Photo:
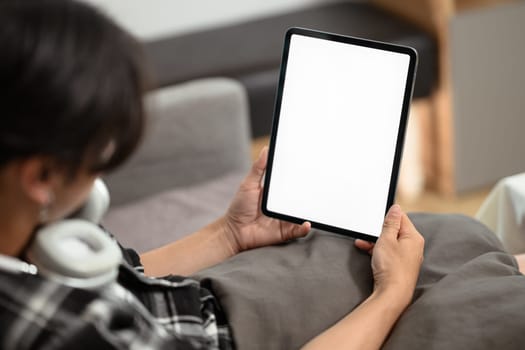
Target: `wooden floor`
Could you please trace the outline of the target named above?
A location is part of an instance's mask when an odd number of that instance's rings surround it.
[[[490,191],[490,188],[486,188],[481,190],[453,197],[447,197],[431,192],[426,192],[417,198],[409,201],[399,198],[395,201],[400,204],[405,211],[409,212],[418,211],[442,213],[461,213],[470,216],[474,216],[478,210],[481,204],[487,196]],[[254,159],[258,156],[260,151],[268,142],[268,138],[264,137],[253,140],[252,145],[252,159]]]

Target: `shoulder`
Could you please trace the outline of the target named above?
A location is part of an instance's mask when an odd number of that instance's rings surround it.
[[[35,348],[39,344],[43,344],[58,338],[71,338],[64,333],[70,329],[69,325],[79,324],[78,316],[82,313],[86,305],[96,299],[97,295],[88,291],[70,288],[39,277],[35,275],[20,273],[11,273],[0,270],[0,323],[4,327],[0,336],[0,345],[1,349]]]

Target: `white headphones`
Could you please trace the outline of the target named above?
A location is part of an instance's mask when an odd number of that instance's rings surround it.
[[[156,321],[142,303],[128,290],[119,285],[116,280],[123,257],[118,244],[105,232],[98,225],[109,206],[109,193],[102,180],[97,179],[87,201],[81,209],[70,218],[46,225],[36,233],[34,241],[28,249],[27,254],[30,264],[10,256],[0,255],[0,269],[15,273],[39,274],[49,279],[71,287],[104,291],[105,297],[116,302],[125,303],[143,317],[145,321],[149,322],[157,334],[167,337],[168,333],[165,328]]]
[[[97,289],[106,286],[115,280],[118,273],[118,267],[122,259],[122,253],[116,242],[106,233],[98,225],[109,206],[110,199],[108,191],[102,180],[97,178],[89,197],[84,206],[69,218],[46,225],[37,232],[33,242],[27,252],[27,259],[37,267],[39,274],[63,284],[78,288]]]

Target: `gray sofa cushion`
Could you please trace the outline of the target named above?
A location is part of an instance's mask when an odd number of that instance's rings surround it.
[[[104,178],[111,195],[111,205],[116,206],[138,200],[144,197],[179,187],[197,184],[231,172],[248,170],[250,163],[250,141],[247,99],[243,88],[239,83],[229,79],[216,78],[199,80],[156,90],[148,96],[148,108],[150,119],[145,139],[140,148],[128,162],[117,171]]]
[[[124,246],[132,248],[142,252],[167,244],[197,230],[210,223],[226,212],[231,200],[246,172],[242,171],[230,173],[196,185],[165,191],[134,202],[114,207],[106,215],[102,223],[109,231],[113,233]]]
[[[197,277],[217,295],[227,315],[238,349],[296,349],[347,314],[369,295],[373,285],[369,256],[353,247],[353,240],[319,231],[302,240],[277,246],[263,248],[242,253],[226,262],[199,273]],[[467,217],[456,215],[411,214],[415,224],[426,239],[425,258],[412,305],[403,314],[385,344],[383,349],[523,349],[523,318],[525,314],[525,277],[519,273],[514,258],[506,253],[493,233],[481,224]]]

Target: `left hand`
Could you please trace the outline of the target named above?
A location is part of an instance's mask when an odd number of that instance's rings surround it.
[[[234,253],[263,246],[270,245],[305,236],[310,230],[311,226],[309,222],[306,222],[301,225],[286,222],[268,217],[263,214],[261,210],[262,186],[261,182],[267,165],[268,148],[266,146],[261,152],[258,158],[253,165],[249,173],[243,181],[228,210],[225,216],[225,231],[232,245]]]
[[[371,264],[374,277],[374,293],[394,295],[392,305],[397,304],[404,309],[410,302],[415,289],[420,270],[424,257],[424,239],[407,216],[398,205],[393,205],[389,210],[385,218],[381,235],[375,244],[358,239],[355,242],[355,246],[372,254]]]

